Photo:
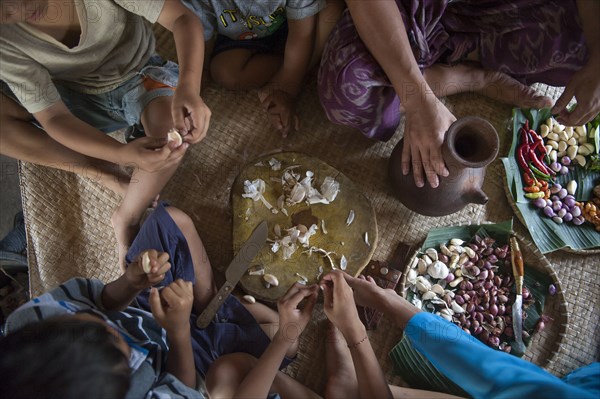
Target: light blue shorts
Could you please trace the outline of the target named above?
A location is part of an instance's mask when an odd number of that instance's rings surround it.
[[[154,54],[136,75],[111,91],[100,94],[86,94],[66,87],[59,82],[55,84],[64,103],[75,116],[85,122],[106,133],[112,132],[130,126],[141,126],[141,116],[144,109],[154,98],[165,96],[172,96],[177,85],[179,74],[179,68],[176,63],[162,60],[160,56]],[[0,91],[14,100],[19,102],[5,82],[1,82]],[[149,79],[159,86],[169,86],[147,89],[144,83]]]

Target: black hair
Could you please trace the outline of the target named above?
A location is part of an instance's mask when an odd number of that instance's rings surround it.
[[[10,399],[51,398],[71,399],[106,398],[114,399],[124,398],[129,388],[130,380],[130,370],[126,356],[116,345],[116,337],[107,330],[102,324],[63,317],[59,317],[30,324],[0,339],[0,375],[2,396]]]

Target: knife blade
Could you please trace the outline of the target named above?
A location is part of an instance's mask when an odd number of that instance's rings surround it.
[[[255,257],[266,242],[268,234],[268,226],[266,221],[262,221],[255,229],[250,236],[244,243],[227,268],[225,274],[226,281],[196,320],[196,325],[200,328],[206,328],[214,318],[219,308],[226,299],[248,268]]]
[[[517,239],[514,237],[510,237],[511,261],[514,279],[515,279],[515,289],[516,293],[515,300],[512,307],[512,313],[513,329],[515,340],[514,351],[521,356],[525,351],[525,346],[522,337],[523,332],[522,317],[522,295],[524,272],[524,267],[522,255]]]

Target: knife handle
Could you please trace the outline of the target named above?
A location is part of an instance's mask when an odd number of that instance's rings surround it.
[[[520,250],[518,242],[515,237],[510,237],[511,256],[511,260],[513,271],[513,275],[515,279],[517,286],[517,293],[520,294],[522,290],[524,271],[524,264],[522,254]]]
[[[226,280],[224,284],[220,289],[207,306],[198,317],[196,321],[196,326],[202,329],[207,327],[214,318],[217,312],[220,307],[230,294],[233,290],[234,286]]]

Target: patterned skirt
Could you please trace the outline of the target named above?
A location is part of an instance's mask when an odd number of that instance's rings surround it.
[[[404,20],[413,53],[421,71],[436,63],[451,65],[462,62],[472,51],[477,51],[483,69],[505,72],[525,84],[539,82],[555,86],[564,86],[575,71],[579,70],[587,61],[587,51],[575,0],[409,0],[395,0]],[[400,102],[388,78],[359,37],[349,12],[347,9],[329,37],[325,47],[318,75],[319,94],[322,106],[331,122],[357,128],[368,137],[384,141],[390,139],[399,125],[400,117]]]

